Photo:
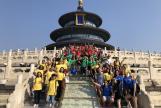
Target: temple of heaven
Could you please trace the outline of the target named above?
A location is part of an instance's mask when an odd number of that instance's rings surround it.
[[[60,48],[61,48],[65,46],[74,45],[93,45],[99,48],[105,48],[105,46],[107,50],[113,50],[114,48],[114,46],[105,43],[110,39],[110,33],[107,31],[98,27],[101,27],[102,21],[101,17],[93,13],[84,11],[83,4],[83,0],[79,0],[79,5],[76,11],[64,14],[59,19],[59,23],[62,28],[57,29],[52,32],[51,31],[50,37],[55,43],[46,46],[47,51],[48,50],[52,50],[55,48],[53,47]]]

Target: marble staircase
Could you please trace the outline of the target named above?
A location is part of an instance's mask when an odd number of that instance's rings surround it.
[[[62,103],[61,108],[98,108],[100,107],[96,93],[91,83],[87,80],[73,80],[66,84],[66,87],[64,97]]]

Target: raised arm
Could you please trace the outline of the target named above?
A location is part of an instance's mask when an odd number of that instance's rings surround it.
[[[101,86],[101,85],[95,82],[94,81],[92,78],[92,83],[96,86],[100,88]]]

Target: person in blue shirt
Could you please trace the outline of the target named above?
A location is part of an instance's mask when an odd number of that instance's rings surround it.
[[[112,91],[113,91],[112,88],[112,83],[111,85],[110,81],[105,81],[103,85],[101,85],[97,83],[96,83],[93,81],[92,81],[94,85],[98,87],[102,90],[103,102],[103,107],[106,107],[111,108],[109,107],[113,106],[114,100],[114,95]]]
[[[137,108],[137,94],[138,90],[136,89],[139,89],[138,85],[135,79],[134,79],[130,76],[125,75],[124,80],[123,78],[124,83],[125,97],[126,100],[128,104],[131,104],[132,108]],[[131,73],[136,72],[132,70]]]
[[[121,108],[121,99],[123,96],[123,76],[118,73],[120,72],[116,71],[115,72],[115,76],[114,80],[113,91],[115,95],[115,99],[117,102],[117,108]]]

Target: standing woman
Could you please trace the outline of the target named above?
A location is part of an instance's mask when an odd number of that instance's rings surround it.
[[[35,79],[34,78],[33,84],[34,98],[34,108],[38,107],[39,101],[40,103],[40,97],[42,89],[42,82],[43,84],[42,76],[41,72],[38,72]]]
[[[47,94],[47,102],[48,102],[50,107],[54,106],[56,102],[55,101],[55,96],[57,92],[57,89],[58,83],[56,79],[57,75],[56,74],[52,74],[52,75],[49,80]]]
[[[57,89],[56,100],[59,101],[59,100],[62,95],[62,90],[64,87],[63,83],[64,85],[64,82],[63,82],[65,78],[64,69],[62,66],[57,74],[57,78],[58,84],[59,85]]]

